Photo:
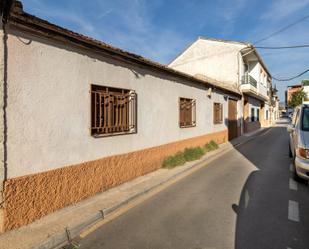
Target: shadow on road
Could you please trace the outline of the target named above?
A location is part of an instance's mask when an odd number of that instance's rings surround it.
[[[289,184],[293,174],[289,169],[291,161],[288,155],[288,135],[285,127],[275,127],[267,134],[262,135],[256,138],[257,139],[261,149],[253,148],[257,143],[246,143],[244,146],[236,147],[238,151],[255,165],[258,169],[250,174],[242,190],[238,205],[234,203],[231,207],[237,215],[236,231],[235,238],[235,249],[268,249],[281,248],[301,249],[309,247],[309,200],[309,190],[306,183],[296,183],[297,190],[289,189]],[[298,203],[299,209],[299,221],[289,219],[289,212],[297,216],[297,209],[289,207],[290,200]],[[274,137],[279,140],[273,142]],[[270,137],[269,133],[273,133]]]

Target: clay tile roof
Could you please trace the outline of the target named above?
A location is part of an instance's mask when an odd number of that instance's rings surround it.
[[[67,40],[81,46],[102,51],[114,55],[119,56],[127,61],[138,63],[151,67],[162,72],[188,80],[196,82],[229,92],[239,97],[241,96],[240,92],[237,90],[209,79],[194,77],[188,74],[175,70],[164,65],[145,58],[139,55],[125,51],[119,48],[115,47],[103,42],[81,34],[72,31],[56,25],[23,11],[23,7],[20,1],[13,0],[13,4],[7,21],[11,24],[51,38],[59,38]]]

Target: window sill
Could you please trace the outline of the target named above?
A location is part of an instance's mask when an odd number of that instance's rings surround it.
[[[134,130],[135,131],[119,132],[104,134],[91,134],[92,137],[95,138],[109,137],[114,136],[127,135],[131,134],[135,134],[138,132]]]
[[[185,128],[196,127],[196,124],[191,124],[193,125],[183,125],[181,126],[182,125],[178,126],[181,128]]]

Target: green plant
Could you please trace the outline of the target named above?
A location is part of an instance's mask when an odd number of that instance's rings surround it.
[[[309,80],[302,80],[301,83],[303,86],[308,86],[309,84]]]
[[[290,108],[291,107],[295,107],[301,104],[302,104],[303,101],[307,101],[308,100],[307,97],[307,93],[303,91],[303,89],[295,91],[291,94],[291,98],[288,104]]]
[[[200,147],[196,147],[194,148],[186,148],[183,153],[184,153],[184,157],[186,161],[191,161],[199,159],[205,154],[205,151]]]
[[[219,147],[217,143],[212,140],[208,143],[204,145],[206,146],[202,147],[186,148],[183,152],[179,152],[172,156],[167,157],[162,163],[162,167],[165,168],[169,169],[185,164],[185,162],[189,161],[193,161],[201,158],[205,153],[216,149]]]
[[[183,152],[179,152],[172,156],[168,157],[163,161],[162,166],[164,168],[173,168],[177,166],[183,165],[186,161],[185,157]]]
[[[217,143],[215,141],[211,140],[209,143],[214,149],[218,149],[219,147]]]
[[[215,141],[211,140],[211,141],[204,145],[204,148],[206,152],[208,152],[218,149],[219,146],[218,145]]]

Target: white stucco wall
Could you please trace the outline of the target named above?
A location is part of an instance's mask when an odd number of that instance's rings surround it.
[[[131,65],[65,45],[62,45],[11,30],[8,41],[9,56],[8,61],[8,106],[7,110],[8,126],[7,134],[8,156],[8,178],[15,177],[49,170],[86,161],[93,160],[107,156],[129,152],[227,129],[226,124],[213,125],[213,102],[222,102],[224,118],[227,118],[228,105],[222,94],[213,93],[210,100],[206,95],[205,86],[184,84],[179,80],[174,81],[162,73],[151,73],[151,70]],[[95,84],[136,90],[138,98],[137,134],[133,134],[100,138],[93,138],[90,134],[90,84]],[[178,97],[184,97],[196,99],[197,126],[190,128],[179,128],[178,123],[179,114]],[[132,70],[139,73],[138,79]]]
[[[211,40],[199,39],[194,43],[182,54],[175,59],[169,66],[173,68],[187,73],[193,75],[198,74],[202,74],[222,82],[232,84],[238,84],[238,72],[242,70],[243,72],[241,60],[242,61],[241,54],[240,56],[239,51],[246,46],[245,45],[234,43],[229,43]]]
[[[260,83],[266,87],[267,87],[267,79],[266,75],[267,75],[265,70],[263,69],[262,65],[258,62],[253,62],[249,63],[249,74],[259,83]],[[262,70],[262,74],[261,72]]]

